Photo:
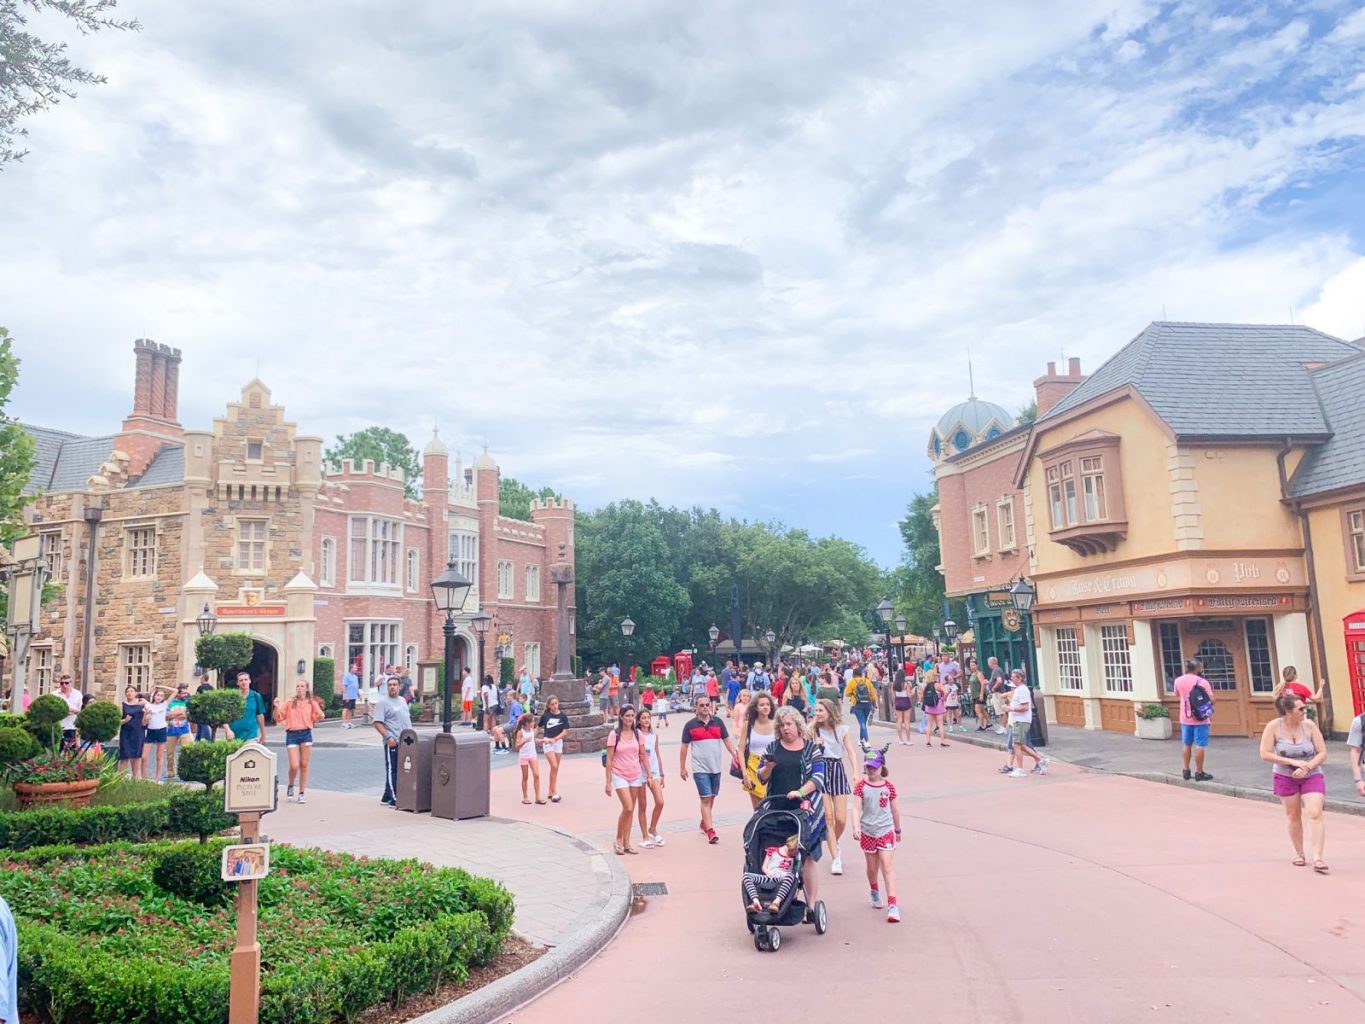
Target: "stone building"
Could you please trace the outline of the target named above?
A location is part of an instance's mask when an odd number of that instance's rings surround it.
[[[133,410],[115,435],[84,437],[44,427],[26,427],[38,446],[38,463],[27,490],[37,497],[27,512],[61,596],[43,612],[43,631],[29,649],[29,692],[47,692],[58,673],[71,671],[80,688],[111,696],[127,684],[145,687],[188,678],[195,664],[196,620],[205,604],[215,608],[219,631],[245,631],[254,638],[253,684],[270,698],[295,677],[311,681],[315,656],[336,658],[338,682],[346,664],[357,663],[367,678],[381,662],[406,665],[424,688],[433,690],[442,653],[442,620],[433,603],[429,582],[452,560],[475,584],[457,621],[457,667],[476,662],[479,648],[468,621],[481,607],[494,621],[485,641],[489,672],[503,654],[542,677],[552,673],[557,627],[549,567],[562,556],[572,563],[574,510],[569,500],[536,502],[530,523],[499,515],[499,467],[485,451],[467,471],[436,436],[423,451],[424,496],[407,500],[401,472],[379,464],[324,466],[322,438],[300,434],[262,382],[253,379],[208,430],[186,430],[178,421],[179,350],[138,340]]]

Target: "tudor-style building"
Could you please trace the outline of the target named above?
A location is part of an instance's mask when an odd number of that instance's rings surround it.
[[[139,339],[133,411],[117,434],[90,438],[48,428],[25,426],[37,444],[38,461],[27,491],[36,498],[26,511],[61,596],[43,612],[42,631],[29,650],[28,692],[46,692],[59,672],[71,672],[81,689],[111,697],[129,683],[141,688],[188,679],[194,666],[195,622],[206,603],[216,610],[219,631],[244,630],[254,639],[253,679],[268,698],[295,677],[311,680],[314,656],[335,658],[338,682],[346,664],[358,663],[368,677],[381,662],[408,666],[419,683],[433,684],[430,663],[441,661],[442,621],[431,598],[430,581],[450,559],[475,582],[458,623],[457,660],[473,665],[478,649],[468,620],[481,608],[494,618],[485,642],[489,672],[503,654],[548,677],[558,637],[550,565],[573,558],[574,505],[557,499],[534,504],[531,523],[499,515],[499,468],[486,451],[468,468],[434,436],[423,453],[424,488],[420,500],[406,499],[402,472],[373,464],[324,466],[322,438],[300,434],[262,382],[251,381],[208,430],[185,430],[178,421],[179,350]]]

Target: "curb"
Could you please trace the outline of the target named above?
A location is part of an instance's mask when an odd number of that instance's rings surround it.
[[[584,840],[558,829],[546,829],[564,836],[593,858],[593,873],[608,875],[606,890],[579,916],[560,945],[552,947],[534,962],[452,1002],[413,1019],[407,1024],[485,1024],[511,1014],[571,977],[613,941],[629,916],[631,885],[627,874],[620,864]]]
[[[1090,765],[1075,765],[1087,771],[1124,776],[1147,782],[1170,785],[1194,791],[1266,803],[1275,803],[1278,799],[1271,790],[1216,782],[1194,782],[1185,780],[1178,775],[1162,772],[1126,771]],[[1365,817],[1365,804],[1329,797],[1324,802],[1324,810]],[[993,736],[977,736],[959,733],[954,735],[954,741],[1004,752],[1007,745]],[[1052,760],[1062,763],[1073,764],[1064,757],[1049,753]],[[892,729],[894,724],[874,722],[870,726]]]

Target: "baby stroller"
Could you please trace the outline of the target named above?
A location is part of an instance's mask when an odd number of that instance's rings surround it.
[[[745,876],[755,881],[763,909],[757,912],[749,910],[748,900],[741,887],[741,898],[745,906],[747,927],[754,937],[755,948],[761,951],[776,952],[782,943],[779,927],[791,927],[806,923],[813,924],[818,935],[827,931],[827,914],[824,902],[817,900],[813,906],[807,906],[802,880],[802,869],[806,856],[804,850],[808,838],[801,813],[785,808],[786,800],[761,802],[744,828]],[[794,855],[793,872],[796,883],[774,913],[767,910],[778,885],[761,873],[767,847],[783,845],[792,835],[801,835],[800,843]]]

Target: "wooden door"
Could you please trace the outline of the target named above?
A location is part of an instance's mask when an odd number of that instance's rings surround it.
[[[1242,640],[1235,627],[1215,632],[1192,631],[1191,640],[1198,642],[1192,655],[1204,665],[1203,675],[1209,681],[1215,706],[1215,712],[1211,730],[1212,735],[1248,736],[1248,717],[1249,685]]]

